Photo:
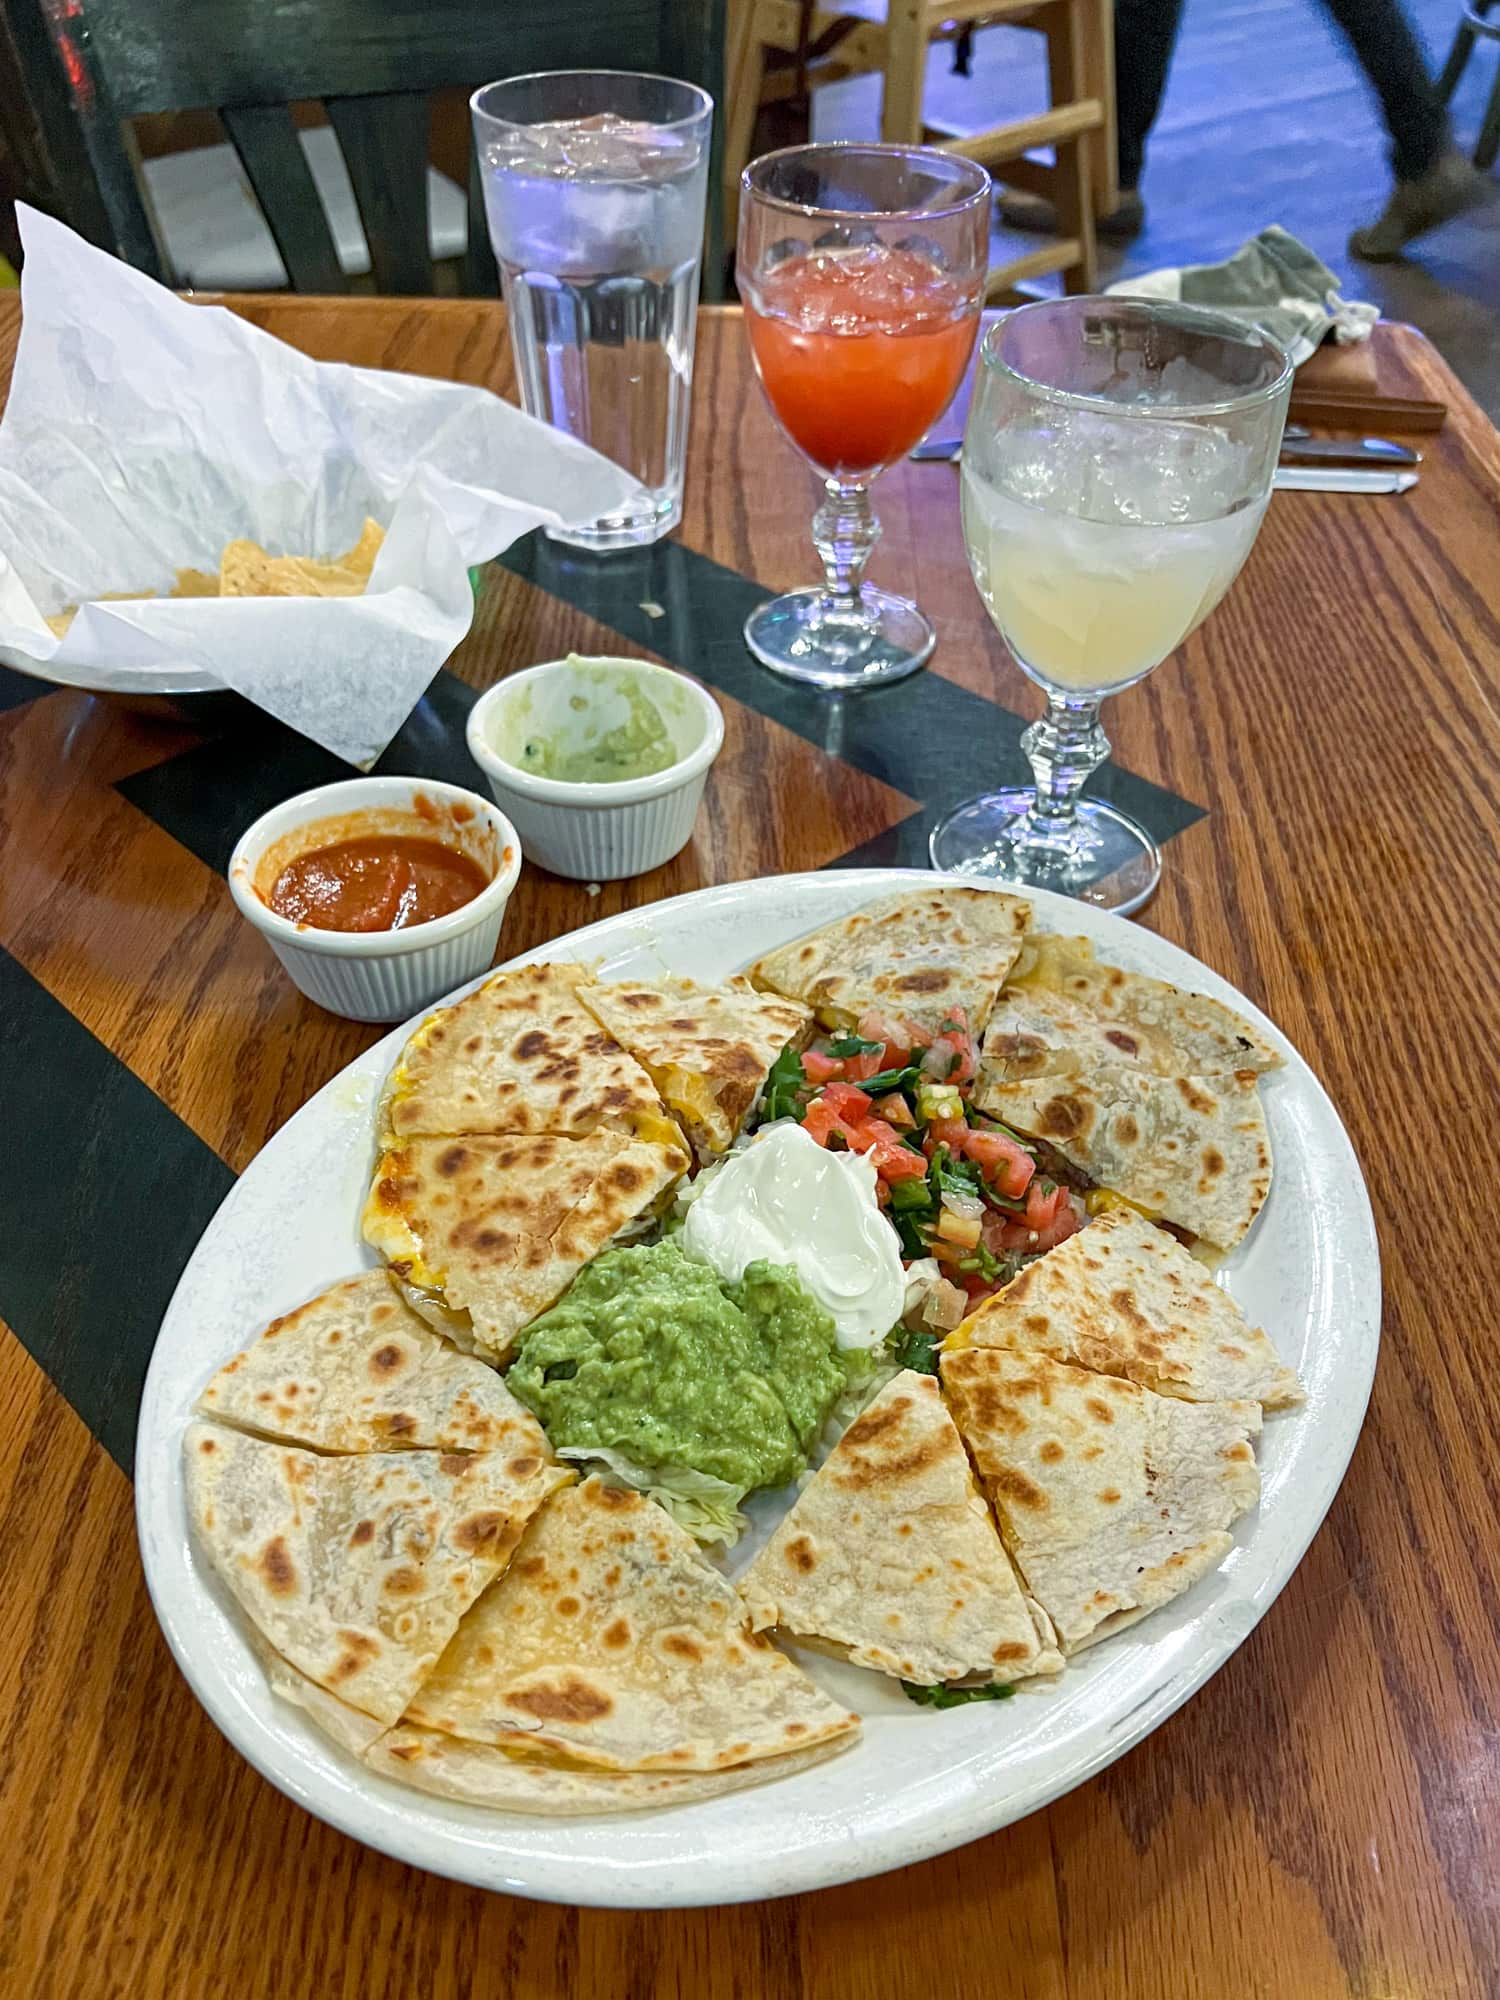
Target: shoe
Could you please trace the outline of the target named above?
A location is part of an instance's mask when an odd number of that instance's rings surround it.
[[[1373,263],[1393,260],[1409,242],[1477,204],[1484,198],[1487,181],[1456,148],[1449,148],[1426,174],[1413,181],[1397,182],[1383,212],[1372,224],[1354,231],[1347,246],[1354,256]]]
[[[1000,220],[1009,227],[1030,233],[1057,234],[1058,226],[1055,204],[1047,197],[1019,191],[1005,191],[999,194],[996,205]],[[1096,235],[1115,240],[1129,240],[1138,235],[1145,223],[1145,204],[1138,189],[1121,189],[1117,206],[1110,213],[1095,216]]]

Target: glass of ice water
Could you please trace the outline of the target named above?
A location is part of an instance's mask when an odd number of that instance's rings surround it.
[[[986,607],[1021,669],[1047,694],[1047,713],[1021,737],[1036,785],[982,796],[957,808],[934,828],[929,847],[935,867],[1056,891],[1125,913],[1142,905],[1160,880],[1161,856],[1150,834],[1112,804],[1079,794],[1111,749],[1098,717],[1103,697],[1142,679],[1198,627],[1229,589],[1252,547],[1270,496],[1291,389],[1292,365],[1275,341],[1231,316],[1170,303],[1122,298],[1066,297],[1021,307],[993,325],[984,339],[962,454],[962,516],[970,567]]]
[[[631,507],[554,537],[599,552],[651,544],[678,524],[681,509],[713,102],[703,90],[684,82],[643,73],[575,71],[531,74],[490,84],[473,94],[471,106],[488,223],[507,305],[523,407],[592,446],[637,478],[641,492]]]

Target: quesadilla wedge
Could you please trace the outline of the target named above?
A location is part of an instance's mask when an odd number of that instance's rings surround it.
[[[749,968],[753,983],[809,1005],[826,1027],[851,1031],[865,1010],[882,1009],[935,1030],[956,1006],[963,1009],[971,1032],[979,1034],[1015,961],[1031,917],[1029,903],[994,889],[936,887],[911,889],[873,901],[852,914],[775,950]]]
[[[620,1772],[547,1765],[518,1759],[507,1751],[403,1724],[380,1734],[364,1753],[365,1766],[387,1777],[435,1795],[494,1809],[559,1816],[640,1811],[695,1803],[788,1776],[827,1760],[850,1746],[853,1737],[831,1739],[808,1749],[714,1772]]]
[[[580,998],[607,1031],[638,1059],[683,1126],[700,1161],[724,1153],[734,1141],[760,1093],[772,1064],[787,1045],[804,1038],[811,1024],[811,1011],[801,1004],[758,993],[746,979],[734,978],[721,988],[707,988],[683,977],[653,981],[591,984],[580,988]]]
[[[1218,1076],[1244,1071],[1264,1072],[1281,1064],[1281,1054],[1244,1018],[1210,996],[1187,992],[1156,979],[1097,961],[1088,939],[1035,932],[1025,942],[990,1030],[996,1059],[1004,1053],[999,1045],[1014,1034],[1041,1041],[1043,1048],[1009,1052],[1009,1077],[1087,1071],[1095,1061],[1137,1063],[1162,1075]]]
[[[451,1638],[463,1612],[504,1567],[535,1510],[573,1475],[533,1451],[446,1455],[429,1451],[330,1458],[271,1443],[214,1424],[194,1422],[184,1437],[188,1511],[199,1544],[264,1639],[299,1672],[344,1702],[381,1722],[394,1723]]]
[[[1231,1249],[1245,1236],[1269,1194],[1271,1167],[1269,1139],[1254,1076],[1162,1077],[1123,1067],[1074,1076],[1042,1077],[1003,1085],[982,1080],[975,1099],[980,1109],[1022,1134],[1048,1143],[1074,1168],[1154,1217],[1163,1217],[1223,1250]]]
[[[580,1002],[579,989],[588,976],[583,967],[543,963],[499,974],[462,1000],[429,1016],[412,1035],[391,1071],[382,1107],[382,1143],[388,1146],[416,1136],[553,1134],[578,1138],[603,1128],[675,1145],[681,1138],[644,1069]]]
[[[684,1147],[657,1145],[602,1128],[580,1140],[548,1136],[415,1139],[381,1156],[363,1218],[364,1238],[385,1257],[414,1308],[460,1345],[498,1365],[506,1360],[521,1329],[556,1300],[579,1271],[623,1232],[650,1219],[690,1162]]]
[[[1191,1402],[1253,1399],[1270,1411],[1302,1402],[1302,1386],[1261,1330],[1252,1326],[1207,1270],[1165,1231],[1128,1209],[1115,1209],[1023,1269],[1007,1287],[985,1301],[949,1335],[945,1348],[991,1347],[1047,1357]]]
[[[377,1452],[405,1448],[533,1453],[545,1460],[553,1456],[541,1427],[485,1362],[453,1350],[409,1307],[387,1271],[377,1268],[335,1286],[307,1304],[271,1322],[253,1343],[219,1369],[198,1400],[199,1413],[282,1442],[331,1453]]]
[[[922,1684],[960,1680],[1002,1683],[1063,1667],[1050,1628],[1024,1597],[985,1501],[975,1485],[965,1448],[933,1377],[908,1371],[897,1375],[854,1421],[739,1582],[755,1630],[777,1626],[797,1637],[829,1646],[858,1665]]]
[[[660,1507],[639,1494],[591,1479],[558,1495],[535,1519],[505,1577],[475,1605],[406,1713],[409,1723],[532,1758],[617,1771],[714,1771],[745,1765],[848,1736],[859,1721],[824,1694],[785,1656],[752,1630],[734,1589]]]
[[[1229,1524],[1258,1501],[1259,1477],[1251,1441],[1261,1429],[1261,1406],[1250,1400],[1191,1404],[1040,1356],[967,1346],[941,1356],[942,1382],[1000,1521],[1003,1538],[1029,1590],[1054,1623],[1065,1654],[1074,1654],[1174,1598],[1214,1567],[1231,1546]]]

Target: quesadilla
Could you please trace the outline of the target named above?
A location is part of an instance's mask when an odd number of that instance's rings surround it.
[[[717,1771],[675,1773],[590,1770],[525,1761],[502,1749],[404,1725],[382,1732],[364,1752],[363,1761],[371,1770],[429,1793],[493,1809],[558,1816],[640,1811],[695,1803],[788,1776],[822,1762],[849,1747],[852,1736],[830,1739],[812,1748]]]
[[[1029,1590],[1052,1620],[1066,1655],[1076,1653],[1169,1601],[1213,1568],[1230,1548],[1229,1524],[1259,1500],[1259,1479],[1251,1441],[1261,1427],[1261,1406],[1250,1400],[1191,1404],[1040,1356],[967,1346],[942,1355],[942,1378],[957,1420],[996,1509],[1005,1543]]]
[[[973,1034],[981,1032],[1016,957],[1032,915],[1029,903],[994,889],[938,887],[913,889],[875,900],[842,919],[773,951],[750,968],[752,982],[809,1005],[828,1028],[852,1030],[865,1010],[881,1009],[935,1031],[955,1007],[962,1007]]]
[[[1048,1357],[1191,1402],[1254,1399],[1266,1409],[1281,1409],[1303,1401],[1302,1386],[1261,1330],[1250,1325],[1232,1299],[1168,1233],[1126,1208],[1110,1211],[1027,1267],[1003,1290],[986,1300],[947,1338],[946,1348],[991,1347]]]
[[[504,1567],[541,1501],[573,1475],[533,1451],[446,1455],[428,1451],[330,1458],[271,1443],[214,1424],[195,1422],[185,1437],[187,1500],[192,1527],[214,1567],[267,1642],[301,1674],[361,1712],[387,1724],[396,1721],[454,1633],[463,1612]]]
[[[386,1258],[412,1305],[456,1343],[499,1365],[507,1358],[521,1329],[557,1299],[579,1270],[626,1230],[650,1220],[690,1161],[682,1146],[661,1146],[601,1128],[586,1138],[539,1137],[418,1138],[382,1155],[363,1217],[364,1238]]]
[[[540,1425],[485,1362],[453,1350],[410,1308],[385,1270],[377,1269],[345,1281],[268,1326],[253,1343],[223,1366],[198,1398],[199,1413],[282,1442],[334,1453],[376,1452],[402,1448],[530,1453],[549,1460],[552,1455]]]
[[[797,1637],[829,1646],[858,1665],[921,1684],[959,1680],[1003,1683],[1063,1666],[1049,1626],[1024,1597],[985,1502],[975,1485],[963,1443],[932,1376],[904,1371],[855,1420],[739,1583],[755,1630],[778,1626]]]
[[[820,1691],[787,1657],[750,1630],[744,1607],[731,1586],[665,1512],[651,1500],[592,1478],[558,1496],[533,1522],[507,1574],[474,1606],[407,1712],[406,1722],[533,1759],[618,1771],[714,1771],[745,1765],[847,1736],[859,1721]]]
[[[1268,1196],[1271,1172],[1269,1137],[1253,1075],[1162,1077],[1123,1067],[1074,1076],[1042,1077],[1002,1085],[982,1080],[975,1099],[980,1109],[1022,1134],[1048,1143],[1075,1169],[1153,1216],[1163,1217],[1221,1249],[1231,1249],[1245,1236]]]
[[[499,974],[460,1001],[429,1016],[410,1037],[390,1075],[383,1106],[383,1144],[392,1145],[411,1137],[548,1134],[579,1138],[603,1128],[671,1144],[681,1139],[643,1068],[580,1002],[579,988],[588,976],[578,965],[541,964]]]
[[[809,1010],[802,1005],[758,993],[746,979],[733,978],[721,989],[706,988],[686,978],[587,985],[579,996],[602,1025],[643,1065],[673,1113],[680,1119],[700,1161],[728,1150],[762,1090],[768,1071],[785,1046],[804,1037],[812,1022]]]
[[[1040,1075],[1087,1073],[1099,1064],[1138,1065],[1160,1075],[1221,1076],[1247,1071],[1263,1072],[1281,1064],[1281,1055],[1248,1021],[1217,1000],[1096,960],[1086,938],[1034,933],[1027,939],[989,1025],[985,1056],[1000,1082]]]

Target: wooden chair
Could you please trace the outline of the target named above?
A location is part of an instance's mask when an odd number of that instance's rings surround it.
[[[426,294],[434,290],[426,207],[430,93],[536,69],[606,67],[654,70],[692,80],[722,99],[724,0],[364,0],[278,0],[274,9],[252,0],[0,0],[34,121],[42,133],[50,168],[49,206],[83,234],[163,281],[174,282],[143,193],[128,120],[206,106],[215,109],[244,169],[295,290],[340,294],[349,288],[288,107],[316,98],[325,105],[354,189],[378,290],[389,294]],[[464,290],[474,296],[494,292],[496,276],[471,146]],[[719,204],[711,198],[704,271],[707,294],[720,296],[723,262]],[[717,121],[710,194],[720,178]]]
[[[1059,238],[990,270],[987,297],[1006,298],[1026,278],[1058,271],[1068,291],[1087,292],[1097,288],[1094,214],[1117,201],[1112,0],[912,0],[886,0],[885,20],[845,13],[804,0],[731,0],[724,172],[726,232],[731,238],[737,220],[739,174],[756,149],[757,121],[764,107],[801,99],[825,84],[878,70],[884,77],[881,138],[898,143],[934,142],[981,162],[1003,183],[1051,197],[1059,217]],[[1034,116],[965,136],[937,130],[924,123],[922,100],[930,44],[1001,24],[1037,29],[1047,38],[1050,106]],[[1051,165],[1022,157],[1045,146],[1054,149]]]

